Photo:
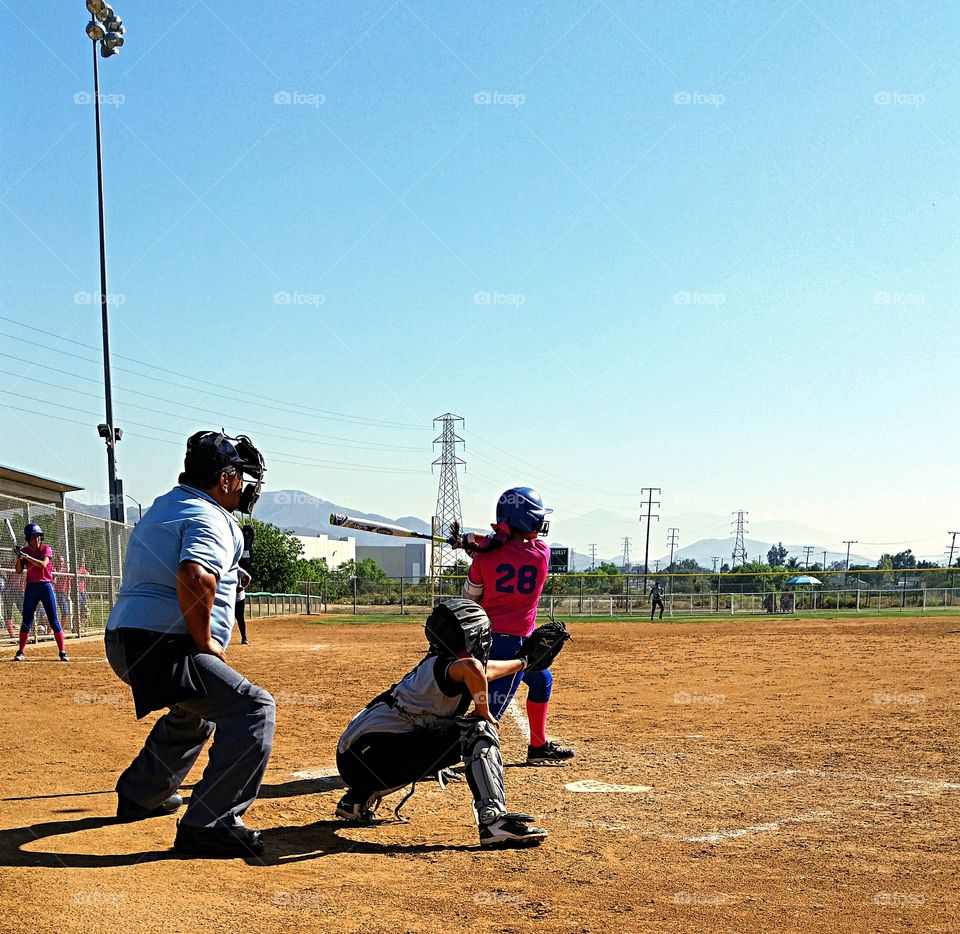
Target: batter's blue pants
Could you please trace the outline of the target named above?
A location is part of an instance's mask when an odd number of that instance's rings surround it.
[[[32,629],[37,605],[42,603],[51,629],[54,633],[63,631],[58,616],[55,595],[52,584],[48,582],[26,582],[22,611],[22,622],[20,632],[29,634]]]
[[[488,687],[489,710],[497,720],[501,719],[522,681],[528,685],[528,700],[537,703],[545,703],[550,700],[553,680],[551,671],[547,670],[518,673],[491,682]],[[508,660],[514,658],[518,649],[525,641],[523,637],[503,634],[494,634],[490,658],[496,660]]]

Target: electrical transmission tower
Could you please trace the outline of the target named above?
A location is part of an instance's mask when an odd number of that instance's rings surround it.
[[[450,535],[453,524],[461,522],[461,509],[457,473],[458,466],[465,466],[465,461],[458,457],[457,445],[465,442],[456,433],[457,424],[463,425],[464,418],[448,413],[434,419],[434,427],[441,426],[440,435],[432,443],[442,445],[440,456],[433,461],[432,466],[440,466],[440,477],[435,515],[433,525],[433,535],[446,538]],[[433,542],[431,546],[431,575],[435,580],[442,575],[444,569],[453,567],[455,562],[455,550],[446,543]]]
[[[809,568],[809,563],[811,554],[815,550],[815,546],[803,546],[804,556],[804,568],[807,569]]]
[[[630,552],[631,541],[630,537],[624,537],[623,542],[623,546],[622,569],[627,573],[630,569],[630,563],[631,559]]]
[[[735,569],[740,564],[746,564],[748,560],[745,544],[744,535],[747,530],[746,528],[748,511],[739,510],[732,513],[735,518],[733,524],[735,527],[735,542],[732,554],[732,560],[731,569]]]
[[[646,506],[646,519],[647,523],[646,530],[645,555],[643,573],[644,573],[643,588],[646,592],[648,583],[647,578],[649,566],[649,550],[651,519],[656,518],[659,522],[659,515],[652,514],[652,509],[654,505],[659,506],[661,501],[652,499],[654,493],[659,494],[662,488],[648,488],[644,487],[641,491],[641,496],[646,495],[646,501],[641,504]],[[640,520],[642,522],[645,516],[641,515]]]
[[[595,570],[596,565],[597,543],[592,543],[589,545],[591,557],[591,564],[590,569]]]

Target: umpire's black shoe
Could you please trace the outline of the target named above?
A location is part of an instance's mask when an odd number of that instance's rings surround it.
[[[574,750],[568,747],[559,746],[556,742],[548,740],[544,745],[538,747],[528,746],[527,764],[548,764],[565,762],[575,756]]]
[[[264,850],[261,833],[241,825],[233,827],[207,827],[199,828],[179,823],[173,849],[180,853],[186,855],[220,858],[240,857],[247,858],[261,855]]]
[[[119,822],[133,822],[149,818],[168,815],[177,811],[183,805],[183,799],[179,793],[175,793],[153,808],[147,808],[118,793],[117,812],[116,816]]]

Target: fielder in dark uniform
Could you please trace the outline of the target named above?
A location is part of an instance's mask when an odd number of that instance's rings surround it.
[[[127,822],[174,812],[183,802],[177,792],[210,736],[214,737],[207,766],[178,825],[174,849],[185,854],[220,856],[257,856],[263,849],[260,833],[244,826],[242,816],[257,796],[272,748],[276,707],[270,694],[227,666],[224,655],[232,631],[243,539],[232,512],[250,513],[259,495],[265,469],[262,457],[247,436],[229,438],[221,432],[198,432],[189,439],[180,485],[157,499],[135,528],[129,541],[121,591],[110,615],[105,636],[107,659],[117,676],[131,687],[138,719],[152,711],[170,708],[154,725],[142,750],[117,781],[117,819]]]
[[[659,582],[655,582],[650,589],[651,607],[651,614],[650,619],[653,620],[655,612],[659,607],[659,619],[663,619],[663,615],[665,607],[663,599],[663,591]]]
[[[452,598],[439,605],[426,620],[425,632],[429,645],[427,656],[396,684],[373,699],[348,725],[337,745],[337,769],[349,788],[337,806],[336,816],[347,821],[370,823],[384,796],[464,761],[481,846],[540,843],[548,833],[532,825],[532,816],[507,811],[504,798],[504,781],[497,722],[490,712],[488,702],[488,680],[548,665],[560,647],[542,652],[535,634],[519,648],[516,659],[489,661],[492,640],[489,617],[476,602],[463,598]],[[475,709],[465,717],[472,701]]]

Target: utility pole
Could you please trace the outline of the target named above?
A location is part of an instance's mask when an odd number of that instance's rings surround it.
[[[624,537],[623,542],[622,568],[625,573],[628,573],[630,569],[630,563],[631,559],[630,552],[631,541],[630,537]]]
[[[643,571],[644,575],[643,589],[646,592],[648,584],[647,576],[649,563],[649,552],[651,519],[656,518],[659,522],[659,515],[652,514],[653,505],[660,506],[660,500],[653,501],[653,493],[660,494],[662,488],[650,488],[644,487],[641,491],[641,496],[646,495],[646,503],[641,505],[646,505],[646,537],[644,567]],[[640,521],[642,522],[644,517],[641,514]]]
[[[672,592],[672,577],[674,569],[674,550],[679,541],[679,529],[676,527],[671,527],[668,531],[668,544],[670,548],[670,562],[668,572],[668,592]]]
[[[804,559],[804,569],[807,570],[809,569],[809,562],[811,554],[814,550],[815,546],[803,546],[803,551],[805,552]]]
[[[713,566],[713,571],[716,572],[718,563],[721,559],[721,556],[712,556]]]
[[[597,543],[592,543],[589,545],[591,557],[591,564],[590,569],[591,571],[595,570],[596,564]]]
[[[858,540],[843,540],[847,547],[845,565],[845,574],[849,572],[850,552],[850,546],[853,544],[858,543]]]
[[[827,551],[824,549],[823,554],[822,570],[825,571],[827,570]]]
[[[736,517],[733,524],[735,525],[735,543],[732,555],[732,561],[731,570],[736,569],[738,562],[738,558],[740,564],[747,564],[748,558],[745,546],[744,533],[745,535],[748,511],[738,510],[731,514]]]
[[[956,538],[960,532],[956,531],[950,531],[947,533],[951,535],[951,543],[949,551],[948,564],[948,570],[951,570],[951,588],[953,588],[955,580],[955,575],[952,570],[953,564],[953,557],[955,548]]]
[[[669,569],[672,573],[674,562],[674,551],[679,542],[679,529],[676,527],[671,527],[668,531],[668,539],[667,543],[670,548],[670,565]]]

